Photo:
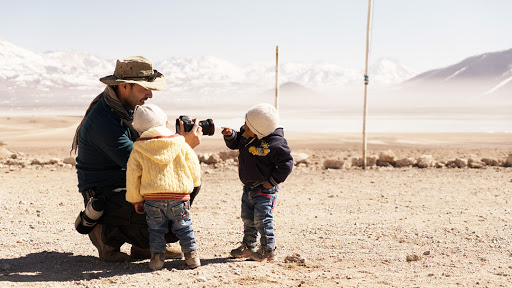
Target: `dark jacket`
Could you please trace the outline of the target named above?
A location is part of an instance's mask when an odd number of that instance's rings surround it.
[[[77,164],[76,163],[79,191],[81,192],[94,187],[113,187],[122,188],[126,187],[126,165],[133,147],[133,142],[136,136],[131,133],[128,127],[123,124],[121,120],[110,108],[102,97],[86,117],[82,125],[79,136],[78,150],[78,154],[76,158]]]
[[[278,128],[271,134],[261,139],[254,137],[249,137],[241,127],[240,132],[233,130],[232,136],[224,136],[225,143],[229,149],[239,149],[239,176],[241,181],[245,186],[254,187],[267,180],[274,186],[285,181],[286,177],[291,173],[293,166],[293,159],[291,155],[291,151],[284,136],[283,128]]]

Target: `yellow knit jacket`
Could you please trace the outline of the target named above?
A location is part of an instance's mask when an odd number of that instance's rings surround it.
[[[173,133],[163,126],[152,128],[145,132],[135,142],[127,164],[126,180],[126,201],[133,203],[140,202],[144,200],[188,200],[194,187],[198,187],[201,183],[200,174],[200,165],[197,156],[192,149],[185,141],[184,137]]]

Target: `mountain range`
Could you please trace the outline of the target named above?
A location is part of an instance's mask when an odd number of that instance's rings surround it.
[[[484,101],[512,105],[512,49],[505,51],[488,53],[470,57],[454,65],[418,74],[396,60],[380,59],[370,67],[370,92],[375,97],[374,104],[383,107],[396,105],[437,107],[445,105],[448,98],[451,105],[470,105]],[[74,107],[82,110],[105,86],[97,79],[101,76],[112,74],[116,60],[101,59],[84,51],[59,51],[36,53],[0,39],[0,103],[5,108],[17,109],[25,107]],[[167,77],[168,89],[159,93],[170,97],[159,97],[155,103],[169,107],[193,105],[207,108],[219,105],[233,105],[239,103],[273,102],[275,79],[275,63],[253,63],[242,67],[216,57],[207,56],[196,58],[172,57],[152,64]],[[363,88],[363,70],[347,69],[331,63],[318,63],[310,64],[290,62],[279,64],[280,102],[291,107],[330,107],[336,102],[345,107],[360,107]],[[471,103],[466,103],[469,98]]]
[[[453,82],[453,83],[458,82],[477,79],[481,81],[488,81],[490,85],[499,81],[498,85],[489,90],[497,90],[508,83],[512,80],[512,49],[503,51],[488,53],[470,57],[460,62],[450,66],[425,72],[418,75],[407,81],[410,82],[437,82],[442,81],[446,83]]]
[[[397,113],[404,113],[404,107],[408,107],[407,113],[440,114],[449,115],[455,113],[498,115],[509,115],[512,110],[512,49],[501,51],[491,52],[469,57],[455,64],[421,73],[400,83],[376,89],[370,88],[372,98],[371,105],[384,113],[392,112]]]

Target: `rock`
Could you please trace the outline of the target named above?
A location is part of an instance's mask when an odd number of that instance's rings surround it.
[[[344,164],[344,161],[340,160],[330,159],[326,159],[323,163],[324,168],[327,169],[342,169]]]
[[[222,161],[219,155],[217,154],[211,154],[205,153],[207,154],[202,154],[198,156],[200,162],[207,164],[216,164]]]
[[[5,158],[10,158],[13,153],[13,152],[9,150],[6,148],[0,146],[0,159]]]
[[[505,167],[512,167],[512,154],[509,154],[506,160],[503,165]]]
[[[380,167],[393,167],[393,166],[392,162],[382,161],[379,159],[377,159],[376,165]]]
[[[38,159],[33,159],[30,164],[33,165],[43,165],[44,163]]]
[[[450,160],[452,161],[448,161],[446,164],[446,167],[451,168],[458,168],[458,166],[455,162],[455,160]]]
[[[486,164],[484,162],[476,160],[472,158],[469,158],[468,161],[468,167],[473,168],[479,169],[484,168],[485,168]]]
[[[377,164],[377,166],[379,162],[382,163],[386,163],[386,162],[392,165],[394,165],[396,158],[396,157],[393,151],[391,150],[380,152]]]
[[[63,163],[66,164],[70,164],[74,166],[76,165],[76,161],[75,157],[68,157],[64,159],[63,158]]]
[[[441,162],[437,162],[435,165],[435,168],[441,168],[439,169],[446,168],[446,165],[445,164]]]
[[[456,158],[454,162],[457,166],[459,168],[466,168],[468,165],[468,161],[466,159],[460,158]]]
[[[395,167],[399,167],[397,168],[404,167],[412,167],[416,162],[414,158],[403,158],[395,161]]]
[[[291,255],[285,257],[284,262],[287,263],[298,263],[304,265],[305,265],[306,261],[306,259],[299,254],[297,253],[295,253]]]
[[[309,163],[309,155],[305,153],[296,153],[292,152],[291,155],[293,158],[295,166],[296,165],[304,163],[304,164],[308,165]]]
[[[362,161],[362,157],[358,158],[352,158],[351,166],[354,167],[362,167],[363,165]],[[377,161],[377,157],[373,156],[368,156],[366,166],[369,167],[375,166]]]
[[[484,158],[480,160],[488,166],[500,166],[500,164],[498,160],[489,158]]]
[[[362,167],[363,163],[362,162],[362,158],[352,158],[351,162],[351,166],[354,167]]]
[[[420,257],[418,255],[412,254],[413,255],[408,255],[406,256],[406,260],[407,262],[418,261],[420,260]]]
[[[219,156],[221,160],[225,161],[229,159],[237,159],[239,154],[238,150],[228,150],[226,151],[222,151],[218,153]]]
[[[432,167],[434,162],[432,155],[421,155],[417,160],[417,164],[416,164],[418,168],[425,168]]]
[[[367,156],[367,164],[366,162],[367,167],[376,166],[377,158],[376,156]]]
[[[8,159],[5,164],[9,165],[14,166],[26,167],[28,164],[29,163],[25,160],[21,159]]]
[[[56,164],[60,162],[60,159],[56,158],[52,158],[47,162],[50,164]]]

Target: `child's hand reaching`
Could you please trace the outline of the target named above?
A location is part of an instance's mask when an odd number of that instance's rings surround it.
[[[273,186],[274,185],[270,184],[270,182],[266,180],[266,181],[261,182],[261,184],[262,184],[264,188],[269,189],[273,188]]]
[[[143,202],[135,202],[137,203],[132,203],[134,206],[136,213],[140,214],[144,214],[144,206]]]
[[[223,129],[221,133],[226,136],[231,136],[232,134],[232,129],[227,127],[220,127]]]

